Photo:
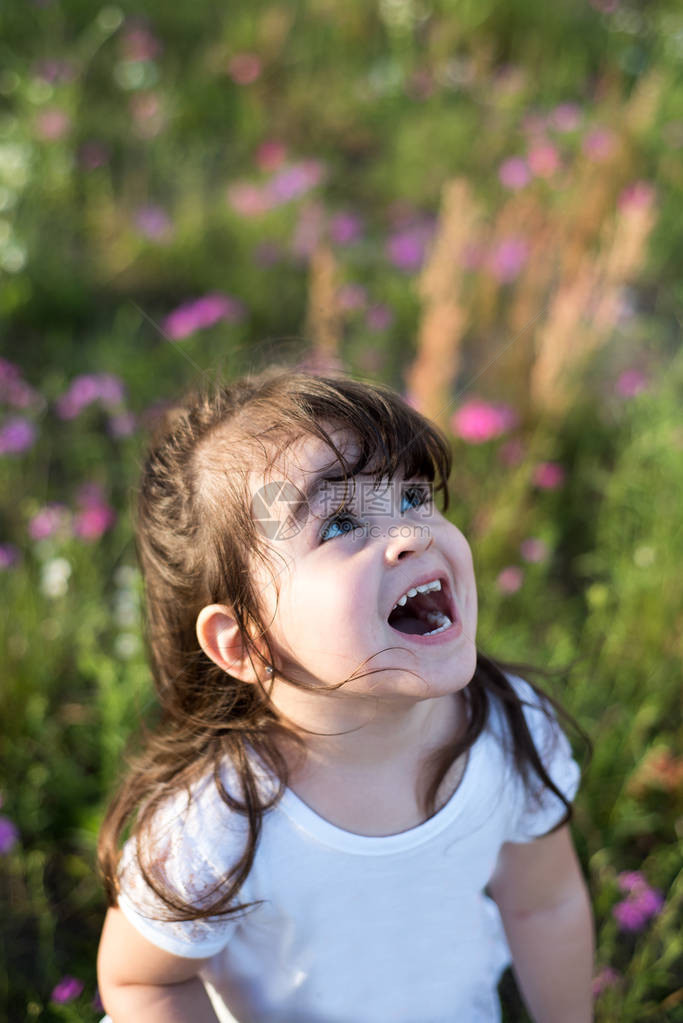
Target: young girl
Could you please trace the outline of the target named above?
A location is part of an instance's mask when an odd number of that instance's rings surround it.
[[[501,1018],[496,986],[510,957],[530,1013],[540,1023],[583,1023],[591,1018],[592,929],[589,903],[567,826],[579,772],[548,702],[535,688],[476,651],[477,597],[470,550],[464,535],[431,504],[434,489],[446,502],[451,453],[442,434],[388,389],[340,377],[328,378],[276,369],[192,399],[168,415],[144,465],[138,512],[138,549],[146,588],[148,645],[162,713],[160,722],[112,804],[102,828],[99,857],[110,902],[97,958],[101,998],[114,1023],[225,1023],[488,1023]],[[133,829],[120,855],[119,840],[131,823]]]

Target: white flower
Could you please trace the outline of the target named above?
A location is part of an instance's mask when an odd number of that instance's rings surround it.
[[[43,565],[41,580],[41,590],[46,596],[54,598],[62,596],[67,592],[69,579],[71,574],[71,565],[64,557],[57,557],[49,560]]]

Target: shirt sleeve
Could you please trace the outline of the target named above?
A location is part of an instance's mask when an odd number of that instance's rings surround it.
[[[512,682],[524,704],[523,708],[527,724],[544,767],[550,778],[570,804],[576,796],[580,781],[580,769],[572,755],[570,744],[558,723],[553,708],[539,697],[528,683],[515,677],[510,677]],[[553,830],[564,817],[567,810],[561,799],[545,786],[532,769],[527,784],[519,776],[515,780],[516,797],[513,801],[514,808],[506,840],[512,842],[528,842]]]
[[[186,793],[174,797],[155,814],[150,831],[149,853],[144,859],[146,867],[152,866],[152,876],[162,881],[182,900],[200,908],[218,898],[222,881],[243,850],[244,828],[229,819],[234,816],[224,804],[211,780],[200,795],[189,801]],[[227,945],[239,921],[233,916],[218,916],[180,921],[168,920],[174,913],[147,884],[141,873],[138,857],[138,837],[134,835],[124,844],[118,872],[119,885],[118,906],[140,934],[156,946],[172,954],[189,958],[208,958],[218,953]],[[215,799],[211,798],[210,788],[215,791]]]

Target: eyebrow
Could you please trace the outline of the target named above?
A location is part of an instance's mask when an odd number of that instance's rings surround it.
[[[306,518],[312,504],[327,483],[335,483],[353,480],[353,477],[341,475],[331,475],[323,471],[315,476],[304,490],[299,489],[302,494],[301,500],[297,501],[290,510],[290,513],[296,522],[299,524],[304,517],[304,512],[306,512]]]

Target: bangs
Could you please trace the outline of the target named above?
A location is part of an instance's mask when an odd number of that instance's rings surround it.
[[[306,435],[317,437],[330,448],[332,462],[340,466],[339,480],[344,480],[362,473],[373,475],[378,483],[383,479],[404,478],[422,478],[432,483],[435,492],[441,495],[444,511],[448,505],[448,483],[452,460],[449,443],[441,431],[405,402],[399,395],[381,385],[360,382],[346,378],[322,377],[288,372],[271,378],[272,393],[267,385],[261,393],[261,401],[268,404],[271,415],[270,427],[257,436],[270,447],[270,465],[282,454],[292,442]],[[348,457],[333,440],[331,431],[343,431],[353,442],[353,457]],[[279,398],[277,415],[272,416],[275,390]]]

